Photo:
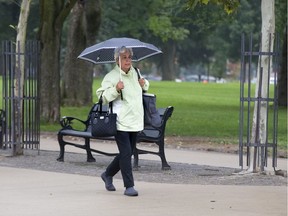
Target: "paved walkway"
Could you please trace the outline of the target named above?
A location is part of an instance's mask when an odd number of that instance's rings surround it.
[[[102,180],[96,177],[67,174],[23,169],[4,167],[0,167],[0,215],[7,216],[61,216],[84,216],[88,215],[111,216],[111,215],[118,216],[156,216],[161,215],[170,216],[205,216],[209,215],[234,216],[248,216],[252,215],[271,216],[287,216],[287,187],[279,186],[240,186],[232,185],[228,186],[218,185],[195,185],[165,184],[141,182],[135,182],[139,191],[139,197],[127,197],[123,195],[123,190],[120,189],[114,192],[107,192],[104,188]],[[166,154],[168,161],[175,162],[203,164],[217,166],[234,167],[238,167],[238,155],[233,155],[207,152],[189,151],[171,149],[167,149]],[[41,139],[41,150],[46,150],[59,151],[56,139],[47,138]],[[108,143],[96,143],[106,150],[116,151],[115,146]],[[278,169],[283,169],[287,170],[287,159],[278,159]],[[160,160],[158,157],[152,155],[142,156],[140,158]],[[114,180],[116,188],[122,188],[122,180]],[[71,147],[67,147],[67,151],[77,152],[82,150]]]

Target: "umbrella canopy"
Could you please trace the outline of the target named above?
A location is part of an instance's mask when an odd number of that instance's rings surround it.
[[[158,49],[158,48],[151,44],[142,42],[140,40],[131,38],[127,38],[123,37],[125,38],[113,38],[94,45],[85,49],[78,57],[78,58],[82,59],[87,60],[96,64],[111,63],[115,62],[114,57],[114,50],[119,47],[124,46],[128,48],[132,48],[133,52],[132,62],[133,61],[139,61],[149,57],[157,54],[162,53],[162,51]]]

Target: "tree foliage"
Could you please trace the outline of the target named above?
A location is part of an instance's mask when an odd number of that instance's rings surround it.
[[[217,4],[222,6],[224,10],[225,11],[229,14],[234,12],[238,7],[240,5],[240,1],[238,0],[189,0],[188,3],[188,7],[193,9],[194,8],[195,8],[197,4],[203,4],[207,5],[208,3],[212,3]]]
[[[17,27],[20,10],[21,1],[4,0],[0,0],[0,14],[1,18],[0,27],[0,41],[5,40],[9,40],[16,41]],[[36,39],[37,31],[37,30],[39,26],[39,2],[37,1],[31,1],[30,12],[31,16],[30,14],[28,18],[27,33],[27,39]]]
[[[210,69],[210,73],[218,77],[225,77],[225,67],[227,58],[236,63],[240,58],[240,37],[243,32],[247,34],[253,33],[254,39],[259,39],[261,20],[259,6],[260,0],[251,1],[247,0],[217,0],[189,0],[187,5],[187,0],[145,0],[141,1],[127,0],[104,0],[101,5],[101,26],[95,42],[99,42],[112,37],[134,37],[152,43],[161,48],[165,53],[161,56],[156,56],[147,61],[140,62],[143,70],[148,73],[151,68],[151,63],[155,64],[164,80],[172,80],[180,75],[180,68],[200,68],[188,71],[204,74]],[[28,26],[27,39],[34,39],[38,30],[42,48],[41,67],[42,74],[41,87],[41,116],[50,121],[57,121],[59,116],[60,92],[60,54],[64,52],[59,49],[65,49],[67,45],[61,46],[63,39],[62,30],[64,22],[76,0],[65,1],[47,0],[32,1]],[[0,0],[0,13],[1,17],[0,30],[0,39],[11,39],[16,37],[16,31],[10,26],[16,26],[19,12],[19,5],[15,4],[16,1]],[[287,0],[278,0],[276,4],[276,29],[281,32],[287,24]],[[93,21],[93,16],[87,19]],[[94,31],[88,30],[88,33]]]
[[[103,2],[103,22],[100,31],[100,36],[104,36],[103,39],[122,36],[138,38],[146,42],[152,43],[166,51],[167,47],[171,47],[170,51],[176,50],[172,47],[175,46],[176,42],[188,37],[189,31],[182,23],[181,14],[185,9],[183,1],[179,0],[175,1],[169,0],[145,0],[137,2],[130,0],[126,0],[125,4],[119,0],[108,0]],[[161,64],[162,77],[167,76],[167,79],[174,79],[175,75],[175,70],[172,65],[169,66]],[[175,54],[171,55],[170,53],[164,52],[161,61],[167,63],[174,62]],[[128,10],[130,15],[125,14]]]

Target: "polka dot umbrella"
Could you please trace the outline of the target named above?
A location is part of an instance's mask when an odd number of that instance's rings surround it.
[[[114,52],[115,48],[121,47],[124,46],[128,48],[132,48],[133,52],[133,56],[132,61],[136,62],[152,56],[158,54],[162,53],[162,51],[153,45],[148,43],[145,43],[137,39],[122,37],[124,38],[112,38],[108,40],[99,43],[85,49],[77,58],[87,60],[96,64],[112,63],[115,62],[114,57]]]

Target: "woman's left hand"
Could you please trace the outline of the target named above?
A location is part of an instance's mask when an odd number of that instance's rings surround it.
[[[145,84],[145,80],[146,79],[142,78],[138,80],[141,87],[142,87],[142,89]]]

